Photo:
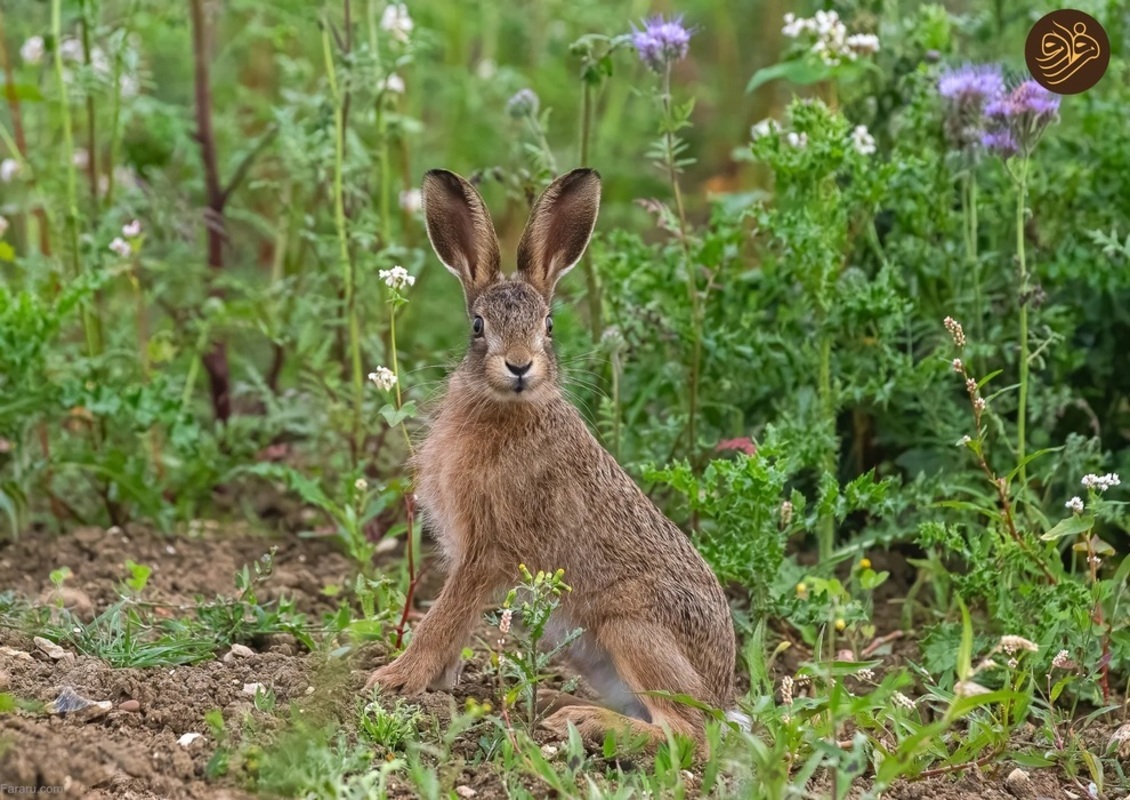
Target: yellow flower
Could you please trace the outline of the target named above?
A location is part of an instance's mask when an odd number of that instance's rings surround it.
[[[837,618],[834,623],[836,631],[843,631],[846,627],[846,621],[842,618]]]
[[[859,563],[859,567],[864,570],[866,569],[870,569],[872,565],[870,559],[866,558],[862,558]]]
[[[807,597],[807,587],[805,583],[801,582],[796,585],[796,593],[799,598],[803,599]]]

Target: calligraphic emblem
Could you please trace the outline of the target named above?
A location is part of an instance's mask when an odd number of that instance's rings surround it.
[[[1078,94],[1094,86],[1106,72],[1110,59],[1110,46],[1108,36],[1099,22],[1086,13],[1072,9],[1060,9],[1044,16],[1034,25],[1027,37],[1025,51],[1027,65],[1034,79],[1047,90],[1060,94]]]

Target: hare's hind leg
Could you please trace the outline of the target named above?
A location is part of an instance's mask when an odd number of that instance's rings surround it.
[[[547,728],[563,736],[571,722],[587,741],[600,743],[608,731],[633,736],[646,736],[654,745],[666,740],[666,729],[699,742],[703,740],[705,720],[702,713],[693,707],[649,694],[654,691],[678,693],[700,698],[706,696],[704,680],[674,644],[671,635],[660,626],[625,621],[606,623],[597,634],[598,643],[607,651],[617,676],[647,711],[650,721],[628,717],[611,710],[591,705],[569,705],[561,708],[542,723]]]

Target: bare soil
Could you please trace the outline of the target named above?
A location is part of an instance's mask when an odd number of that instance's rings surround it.
[[[235,800],[252,797],[231,778],[207,779],[204,772],[217,746],[203,717],[219,709],[229,730],[251,721],[266,733],[284,724],[279,716],[258,711],[243,686],[256,682],[272,689],[279,708],[296,707],[300,714],[340,719],[348,731],[366,674],[388,657],[380,646],[366,648],[345,661],[304,651],[292,638],[279,635],[258,643],[250,656],[184,666],[146,669],[114,669],[97,658],[82,655],[55,661],[39,650],[26,633],[0,627],[0,664],[0,690],[20,700],[48,703],[67,685],[89,699],[111,701],[115,710],[89,721],[26,710],[0,715],[0,784],[18,787],[59,787],[53,796],[129,800]],[[342,585],[354,575],[350,564],[329,541],[269,536],[238,528],[167,538],[142,527],[125,531],[80,529],[61,537],[39,532],[0,547],[0,590],[12,590],[31,600],[43,600],[51,594],[50,571],[65,566],[72,570],[67,601],[79,615],[93,615],[117,600],[127,558],[154,568],[145,595],[154,601],[190,607],[198,596],[232,595],[234,573],[276,547],[275,571],[262,587],[261,600],[286,594],[314,621],[335,605],[323,588]],[[894,800],[1012,800],[1004,780],[1014,765],[1003,764],[901,785],[887,795]],[[418,701],[432,722],[422,728],[443,730],[454,708],[470,698],[496,703],[494,678],[484,657],[468,664],[456,695],[431,692]],[[507,797],[504,782],[493,766],[468,767],[479,746],[470,735],[456,744],[448,778],[475,791],[482,800]],[[1086,799],[1086,787],[1048,770],[1031,772],[1031,798]],[[898,642],[888,658],[892,665],[902,659],[907,643]],[[440,576],[430,572],[424,596],[438,591]],[[393,796],[413,797],[408,787],[393,783]],[[177,742],[186,733],[204,734],[187,747]],[[816,783],[815,796],[833,789]]]

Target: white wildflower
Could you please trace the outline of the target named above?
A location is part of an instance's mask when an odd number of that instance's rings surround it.
[[[892,696],[895,705],[906,710],[914,710],[916,707],[916,701],[912,699],[900,691],[896,691]]]
[[[0,162],[0,182],[6,183],[10,182],[18,175],[22,168],[20,163],[14,159],[8,158]]]
[[[805,149],[807,145],[807,135],[804,133],[799,133],[791,130],[786,136],[787,143],[792,147],[799,150]]]
[[[795,684],[794,679],[790,676],[784,676],[781,681],[781,693],[782,705],[791,706],[793,702],[793,696]]]
[[[973,403],[975,409],[979,412],[981,412],[985,410],[987,404],[984,398],[980,397],[976,397]]]
[[[487,82],[494,77],[497,72],[497,66],[496,61],[489,59],[482,59],[478,64],[476,70],[477,77]]]
[[[777,134],[781,128],[778,122],[771,118],[766,118],[757,123],[752,126],[750,131],[751,139],[756,140]]]
[[[109,249],[122,258],[126,258],[130,256],[132,252],[130,244],[120,237],[116,237],[109,245]]]
[[[378,388],[386,391],[391,389],[397,384],[397,375],[384,366],[378,366],[374,372],[369,373],[368,379],[375,384]]]
[[[40,63],[45,53],[45,43],[43,37],[37,35],[29,38],[20,46],[20,54],[23,61],[30,65],[36,65]]]
[[[1065,503],[1065,507],[1071,510],[1075,514],[1081,514],[1084,509],[1084,503],[1080,497],[1075,496]]]
[[[964,347],[966,343],[965,335],[961,324],[948,315],[943,321],[944,326],[951,335],[955,345],[960,348]]]
[[[964,364],[960,358],[955,358],[952,362],[952,368],[955,373],[963,373],[964,369]]]
[[[130,238],[135,238],[141,234],[141,225],[139,221],[135,219],[123,226],[121,230],[123,236]]]
[[[955,445],[959,447],[966,446],[972,442],[972,438],[968,435],[964,435],[958,441]]]
[[[877,148],[874,140],[865,125],[860,125],[855,127],[851,135],[852,146],[862,155],[866,156],[874,154]]]
[[[423,204],[421,191],[416,188],[401,191],[399,195],[399,205],[401,209],[410,214],[417,214],[422,210]]]
[[[1033,652],[1038,652],[1039,646],[1030,640],[1018,635],[1003,635],[999,641],[998,648],[1011,655],[1011,654],[1022,651]]]
[[[84,148],[75,148],[72,158],[72,165],[79,169],[85,169],[89,166],[90,160],[89,151]]]
[[[368,484],[366,479],[362,477],[357,479],[354,484],[355,489],[359,492],[365,492],[368,488]]]
[[[880,49],[880,45],[878,37],[873,34],[854,34],[847,37],[845,44],[848,49],[857,54],[863,55],[874,54]]]
[[[9,221],[4,217],[0,215],[0,239],[4,236],[10,227]]]
[[[959,697],[971,697],[979,695],[987,694],[991,691],[980,684],[969,680],[961,681],[955,684],[954,689],[955,695]]]
[[[403,78],[396,73],[392,73],[380,81],[377,86],[378,92],[386,92],[394,94],[404,94],[406,87]]]
[[[1061,649],[1052,660],[1052,669],[1070,669],[1073,665],[1068,652],[1066,649]]]
[[[1120,477],[1115,473],[1108,473],[1105,475],[1089,474],[1083,477],[1081,483],[1086,488],[1095,490],[1099,492],[1103,492],[1112,487],[1120,485]]]
[[[60,42],[58,46],[59,52],[63,59],[74,62],[79,62],[83,60],[84,54],[84,50],[82,42],[78,39],[74,37],[67,37]]]
[[[502,613],[499,628],[500,632],[504,635],[509,633],[511,625],[513,613],[513,609],[505,609]]]
[[[132,98],[138,96],[140,89],[140,82],[136,76],[128,73],[123,73],[119,78],[119,93],[122,98]]]
[[[379,276],[388,287],[400,291],[415,284],[415,277],[408,273],[406,269],[401,266],[395,266],[388,270],[379,270]]]
[[[415,24],[410,17],[407,5],[400,3],[391,3],[385,7],[380,20],[380,27],[391,35],[394,40],[403,43],[407,42]]]
[[[780,521],[783,526],[788,526],[792,520],[794,512],[794,507],[790,500],[784,500],[780,507]]]

